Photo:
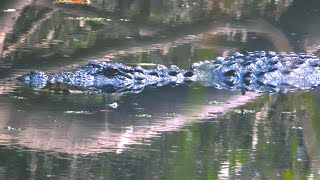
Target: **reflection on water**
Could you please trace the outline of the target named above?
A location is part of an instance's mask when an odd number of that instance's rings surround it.
[[[140,94],[116,97],[72,95],[68,96],[29,92],[31,94],[24,94],[16,93],[10,96],[8,102],[1,103],[2,116],[0,125],[4,127],[1,131],[2,175],[7,176],[16,171],[25,170],[28,176],[41,177],[69,178],[70,177],[87,179],[91,177],[110,178],[119,178],[152,179],[160,176],[169,179],[210,177],[215,178],[236,178],[247,179],[252,177],[261,178],[276,178],[289,176],[297,178],[318,176],[318,137],[317,127],[318,113],[316,109],[318,92],[264,95],[249,94],[245,96],[235,93],[193,87],[187,88],[168,88],[159,89],[148,89]],[[119,106],[115,109],[107,105],[116,101]],[[13,167],[9,165],[13,162],[20,165]],[[151,95],[154,101],[150,101]]]
[[[16,21],[7,22],[5,27],[10,27],[13,31],[5,35],[3,39],[2,57],[11,59],[22,58],[35,54],[42,57],[63,56],[69,56],[79,51],[79,49],[96,48],[115,46],[120,43],[125,43],[135,41],[143,41],[160,39],[164,39],[168,41],[168,36],[187,35],[188,31],[184,32],[183,28],[189,25],[202,23],[206,24],[226,18],[225,14],[229,15],[229,19],[242,17],[245,21],[250,16],[256,15],[253,8],[247,8],[245,2],[230,2],[223,4],[206,1],[179,2],[173,1],[149,1],[142,0],[133,2],[121,1],[110,10],[104,6],[103,10],[92,10],[84,7],[87,6],[78,6],[79,10],[75,10],[70,6],[60,6],[47,4],[41,1],[28,5],[21,9],[21,16],[16,15]],[[278,6],[283,6],[282,12],[281,10],[270,8],[268,15],[276,16],[284,11],[288,4],[284,3]],[[255,4],[262,8],[261,13],[265,12],[262,7],[269,7],[268,3]],[[104,5],[110,3],[105,1],[101,2],[97,1],[95,5]],[[114,13],[109,15],[101,15],[105,11]],[[246,41],[246,36],[241,39]]]
[[[158,136],[160,132],[167,131],[175,131],[192,122],[194,118],[199,119],[214,117],[218,114],[237,106],[241,105],[258,96],[257,94],[249,94],[245,97],[233,92],[221,92],[217,91],[203,92],[199,90],[186,87],[176,88],[171,88],[167,87],[160,90],[156,90],[148,89],[141,94],[115,97],[114,96],[108,97],[101,95],[49,95],[45,92],[26,94],[19,93],[10,95],[11,101],[15,103],[14,108],[10,110],[8,115],[2,117],[3,137],[0,138],[1,143],[10,144],[12,139],[16,140],[18,144],[29,147],[44,150],[52,150],[72,154],[89,154],[95,152],[115,151],[120,154],[127,146],[127,145],[141,143],[145,140]],[[198,103],[195,102],[199,97],[204,100]],[[154,96],[158,97],[153,101],[149,101]],[[199,95],[188,97],[193,93]],[[5,107],[9,106],[6,102]],[[11,132],[17,132],[12,135]]]
[[[16,77],[32,69],[38,69],[53,72],[75,69],[93,59],[121,62],[132,65],[175,64],[182,68],[188,68],[192,62],[225,56],[236,51],[270,50],[281,51],[305,51],[317,53],[319,48],[319,0],[268,1],[198,0],[189,1],[163,0],[99,0],[84,4],[80,1],[62,1],[36,0],[31,1],[5,0],[0,5],[0,114],[0,179],[264,179],[318,179],[320,165],[318,121],[319,90],[281,94],[260,94],[250,93],[243,95],[239,92],[230,92],[201,87],[197,85],[177,87],[148,88],[138,94],[131,94],[107,96],[98,94],[92,95],[77,94],[69,95],[36,90],[23,86],[16,81]]]

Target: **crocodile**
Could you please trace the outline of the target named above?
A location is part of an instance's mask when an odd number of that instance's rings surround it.
[[[35,88],[44,88],[62,86],[79,88],[95,92],[108,94],[137,93],[142,91],[145,87],[150,86],[155,87],[169,85],[188,85],[194,82],[199,82],[204,86],[235,91],[240,91],[244,93],[248,91],[263,93],[285,92],[314,89],[320,85],[320,58],[314,54],[298,53],[282,53],[259,51],[241,53],[237,52],[227,57],[218,57],[211,61],[194,62],[189,69],[181,69],[175,65],[168,66],[160,65],[153,69],[146,69],[139,66],[134,67],[125,65],[121,63],[110,63],[98,61],[91,61],[86,66],[71,72],[65,72],[53,74],[47,74],[41,71],[31,71],[24,75],[18,77],[18,80]]]

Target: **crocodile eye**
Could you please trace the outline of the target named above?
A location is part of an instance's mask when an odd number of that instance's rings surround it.
[[[114,66],[110,66],[106,67],[104,71],[104,75],[109,76],[114,76],[118,74],[120,73],[118,72],[120,72],[118,68]]]
[[[179,66],[178,68],[176,65],[171,65],[170,69],[169,70],[168,75],[173,76],[177,76],[180,72]]]

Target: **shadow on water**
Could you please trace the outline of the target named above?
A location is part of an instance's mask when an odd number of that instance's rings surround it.
[[[250,93],[243,95],[239,92],[230,92],[201,87],[197,85],[176,87],[148,88],[138,94],[109,95],[60,94],[22,86],[15,81],[16,77],[32,69],[40,69],[49,72],[60,72],[66,70],[72,70],[87,63],[92,59],[125,63],[133,65],[175,64],[182,68],[188,68],[192,62],[213,59],[218,56],[225,56],[236,51],[270,50],[281,51],[305,51],[317,53],[319,48],[318,17],[320,11],[318,0],[266,1],[222,1],[197,0],[191,1],[101,0],[93,1],[87,5],[57,3],[57,1],[42,0],[24,1],[14,0],[0,2],[0,44],[1,48],[0,73],[0,179],[254,179],[286,179],[319,178],[319,111],[319,90],[282,94],[260,94]]]

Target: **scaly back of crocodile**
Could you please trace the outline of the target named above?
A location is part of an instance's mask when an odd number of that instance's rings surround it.
[[[174,65],[168,68],[162,65],[158,65],[156,69],[145,69],[139,66],[135,67],[126,66],[120,63],[110,63],[95,61],[90,62],[89,64],[79,69],[72,72],[66,72],[55,74],[46,74],[40,71],[32,71],[18,78],[21,81],[34,87],[41,88],[45,88],[49,86],[64,85],[82,88],[97,92],[106,93],[136,93],[141,91],[145,86],[156,86],[188,84],[191,82],[198,81],[205,86],[212,86],[219,89],[225,89],[234,91],[275,92],[285,92],[299,90],[307,90],[319,86],[320,82],[320,62],[319,57],[312,54],[279,53],[259,51],[261,52],[249,52],[245,55],[238,53],[225,58],[219,57],[212,61],[208,61],[193,63],[189,70],[180,69]]]

